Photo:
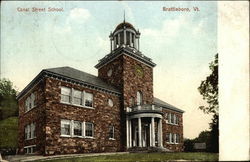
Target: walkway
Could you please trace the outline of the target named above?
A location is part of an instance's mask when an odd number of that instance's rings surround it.
[[[8,161],[13,162],[25,162],[39,160],[44,160],[59,159],[64,158],[62,159],[68,158],[85,157],[93,156],[108,155],[115,155],[122,154],[126,154],[129,152],[114,152],[110,153],[92,153],[78,154],[74,154],[58,155],[49,156],[33,155],[22,155],[8,156],[7,159]]]

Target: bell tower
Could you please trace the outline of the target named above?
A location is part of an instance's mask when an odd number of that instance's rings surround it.
[[[110,84],[116,87],[121,90],[124,109],[127,107],[131,107],[136,105],[151,104],[153,103],[153,68],[156,64],[152,62],[152,60],[141,53],[140,48],[140,34],[139,30],[136,30],[133,25],[125,21],[125,18],[122,23],[118,24],[114,31],[110,33],[109,37],[110,39],[110,53],[105,56],[99,60],[98,64],[95,66],[98,70],[98,77],[99,77]]]
[[[115,32],[111,32],[109,37],[110,39],[111,48],[111,52],[116,49],[120,47],[124,47],[127,46],[136,50],[139,50],[139,42],[140,34],[139,30],[137,30],[129,23],[125,22],[125,19],[124,22],[118,25],[114,31]]]

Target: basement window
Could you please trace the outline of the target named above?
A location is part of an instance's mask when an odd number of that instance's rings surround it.
[[[32,154],[36,152],[36,145],[32,145],[30,146],[25,146],[24,149],[25,154]]]

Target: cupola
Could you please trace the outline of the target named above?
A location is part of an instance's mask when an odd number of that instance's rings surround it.
[[[111,52],[116,49],[120,47],[130,47],[135,49],[139,51],[139,40],[140,34],[139,30],[136,30],[133,26],[133,25],[129,23],[124,21],[118,25],[117,26],[113,32],[112,31],[109,37],[110,37],[111,48]]]

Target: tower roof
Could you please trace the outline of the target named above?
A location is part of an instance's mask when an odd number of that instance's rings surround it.
[[[117,25],[117,28],[116,26],[115,31],[120,30],[118,29],[123,29],[124,27],[127,28],[134,29],[132,30],[136,31],[133,25],[129,23],[124,21],[124,22],[121,23]]]

